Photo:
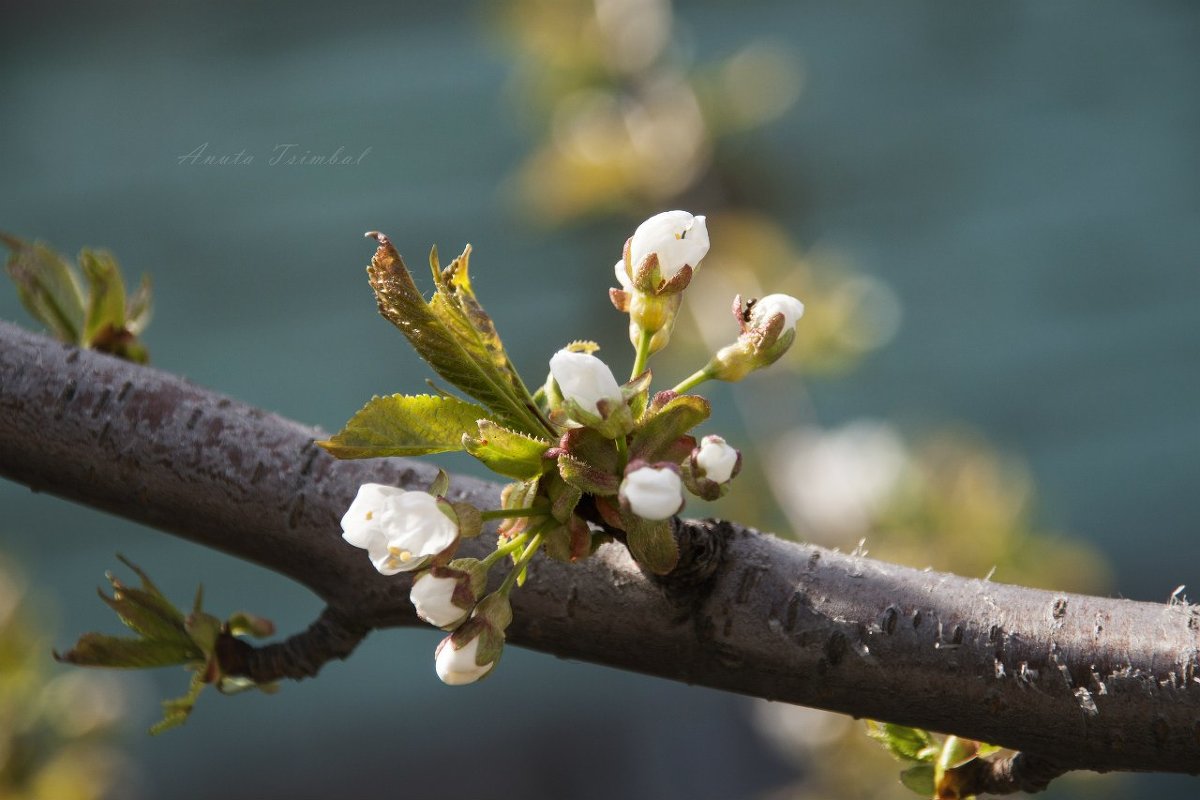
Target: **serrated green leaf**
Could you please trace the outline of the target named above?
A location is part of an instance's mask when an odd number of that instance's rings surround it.
[[[924,763],[915,765],[905,770],[900,773],[900,780],[903,785],[915,793],[925,798],[933,798],[935,792],[934,769],[931,764]]]
[[[222,632],[222,622],[213,615],[200,611],[194,611],[185,618],[185,629],[197,647],[208,657],[212,656],[216,649],[217,642]]]
[[[125,331],[125,288],[117,262],[110,252],[99,250],[93,251],[85,248],[80,252],[79,263],[88,284],[86,313],[82,340],[89,346],[94,346],[98,340],[110,338],[117,332]]]
[[[147,639],[185,643],[190,641],[184,628],[183,615],[171,605],[144,591],[124,586],[114,578],[111,578],[115,593],[110,597],[98,590],[100,598],[115,611],[122,622],[129,628]]]
[[[911,761],[932,761],[931,754],[937,752],[935,740],[929,732],[920,729],[899,725],[868,720],[866,724],[868,735],[878,742],[896,758]]]
[[[487,410],[480,406],[457,399],[430,395],[396,395],[375,397],[350,419],[342,430],[328,440],[316,443],[339,459],[371,458],[389,456],[413,456],[463,449],[463,433],[476,432],[478,420],[487,416]]]
[[[438,285],[434,300],[428,304],[415,284],[404,262],[388,239],[381,234],[373,234],[380,244],[367,271],[377,297],[380,313],[395,325],[436,372],[460,390],[480,401],[491,412],[485,415],[514,430],[537,436],[548,432],[529,393],[509,362],[494,328],[474,298],[467,275],[468,250],[452,265],[453,273],[445,278],[437,271],[436,251],[431,259]]]
[[[621,514],[626,532],[626,544],[633,558],[644,568],[656,574],[663,575],[670,573],[678,563],[679,549],[672,532],[670,520],[649,521],[632,514]]]
[[[192,677],[188,693],[183,697],[166,700],[162,702],[164,716],[162,720],[151,727],[149,731],[151,735],[158,735],[168,730],[183,724],[188,718],[194,707],[199,696],[207,684],[203,680],[201,675],[197,674]]]
[[[709,403],[702,397],[691,395],[681,395],[672,399],[656,412],[643,417],[633,435],[630,445],[630,459],[640,459],[653,463],[660,461],[670,461],[677,463],[691,451],[686,442],[680,442],[687,432],[707,419],[710,413]]]
[[[16,286],[20,301],[35,319],[49,328],[56,338],[76,345],[82,342],[85,317],[85,303],[83,291],[75,272],[64,258],[42,242],[30,244],[16,237],[0,234],[0,238],[11,251],[6,270]]]
[[[81,666],[120,668],[149,668],[189,663],[204,658],[198,648],[173,641],[157,641],[110,636],[96,633],[83,634],[74,647],[64,654],[55,654],[56,660]]]
[[[519,480],[528,480],[545,472],[551,463],[543,457],[550,446],[550,442],[508,429],[490,420],[483,419],[478,422],[478,437],[464,433],[462,443],[467,452],[479,460],[495,473]]]

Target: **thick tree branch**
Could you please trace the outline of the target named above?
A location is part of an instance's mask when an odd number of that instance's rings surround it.
[[[752,695],[954,733],[1026,752],[978,779],[1029,788],[1065,769],[1200,772],[1200,675],[1196,674],[1200,609],[1184,604],[1154,604],[1040,591],[912,569],[784,541],[724,521],[682,522],[685,566],[663,582],[646,579],[620,547],[610,545],[579,566],[536,559],[529,584],[515,594],[512,643],[564,656]],[[433,478],[434,466],[403,460],[337,462],[312,445],[315,430],[217,395],[165,373],[61,345],[0,322],[0,475],[170,532],[282,572],[312,589],[328,603],[337,630],[308,637],[327,642],[316,649],[275,649],[250,674],[293,676],[273,658],[296,659],[298,676],[312,674],[325,657],[343,657],[369,628],[417,624],[404,577],[383,577],[339,537],[338,519],[360,484],[369,480],[422,489]],[[496,507],[496,485],[458,477],[451,493],[486,507]]]

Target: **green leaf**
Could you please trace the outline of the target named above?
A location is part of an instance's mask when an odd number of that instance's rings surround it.
[[[923,763],[912,766],[900,773],[900,780],[903,785],[915,793],[925,798],[933,798],[935,792],[934,769],[931,764]]]
[[[463,434],[477,430],[477,422],[489,414],[483,407],[454,398],[426,395],[411,396],[398,394],[385,397],[375,397],[350,419],[343,430],[329,439],[316,443],[339,459],[346,459],[420,455],[463,449]]]
[[[153,298],[151,277],[147,274],[143,274],[138,288],[133,294],[128,296],[125,303],[125,327],[132,334],[139,335],[148,327],[153,315]]]
[[[133,631],[148,639],[186,643],[190,641],[184,628],[183,615],[171,605],[144,591],[124,586],[116,579],[109,576],[115,592],[111,598],[98,590],[100,598],[115,611],[123,624]]]
[[[476,300],[468,276],[469,247],[445,272],[439,272],[435,251],[430,257],[438,288],[434,300],[427,303],[415,284],[404,262],[385,235],[374,233],[379,245],[368,269],[369,278],[377,297],[380,313],[397,327],[437,373],[460,390],[480,401],[491,413],[485,415],[514,430],[537,436],[548,432],[529,393],[509,361],[493,325]]]
[[[544,456],[551,442],[531,437],[506,428],[490,420],[484,419],[478,422],[479,437],[463,434],[462,443],[468,453],[478,459],[494,472],[507,477],[526,481],[545,472],[551,463]]]
[[[670,573],[678,562],[679,550],[673,534],[670,520],[649,521],[632,514],[622,514],[626,535],[626,544],[632,556],[642,566],[655,574],[664,575]]]
[[[115,332],[125,331],[125,288],[117,262],[110,252],[99,250],[95,251],[84,248],[80,253],[79,262],[88,284],[87,306],[82,340],[89,346],[93,346],[98,340],[111,338]]]
[[[185,618],[185,628],[195,645],[203,652],[206,657],[210,657],[215,653],[218,640],[222,632],[222,622],[213,615],[200,611],[194,611]]]
[[[83,634],[74,647],[65,654],[54,653],[56,660],[81,666],[120,668],[149,668],[189,663],[205,658],[198,648],[173,641],[157,641],[117,637],[94,633]]]
[[[917,761],[931,761],[938,751],[935,740],[929,732],[920,729],[899,725],[868,720],[866,724],[868,735],[879,743],[895,757],[902,760]]]
[[[680,441],[687,432],[707,419],[710,413],[709,403],[703,398],[695,395],[680,395],[670,400],[656,412],[643,417],[634,433],[630,446],[630,459],[642,459],[651,463],[665,460],[677,463],[691,451],[686,442]],[[686,446],[687,452],[680,454]]]
[[[188,693],[183,697],[162,701],[164,715],[163,719],[150,728],[150,735],[157,735],[183,724],[187,719],[192,711],[197,700],[206,685],[199,673],[192,677]]]
[[[85,317],[84,294],[74,271],[63,257],[42,242],[30,244],[16,237],[0,234],[0,238],[11,251],[6,270],[16,286],[20,301],[35,319],[49,328],[56,338],[72,344],[82,344]]]

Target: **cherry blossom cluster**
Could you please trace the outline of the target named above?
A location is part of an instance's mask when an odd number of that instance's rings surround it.
[[[466,380],[457,385],[483,403],[479,407],[451,398],[400,398],[394,412],[439,407],[438,425],[447,425],[449,403],[466,422],[445,440],[430,440],[420,452],[440,452],[459,436],[462,448],[501,475],[516,480],[503,490],[499,508],[483,510],[447,498],[449,483],[443,472],[427,492],[374,484],[363,485],[341,521],[344,540],[365,551],[379,574],[412,574],[410,597],[418,617],[449,633],[436,650],[436,674],[449,685],[472,683],[490,673],[499,659],[512,612],[509,596],[527,577],[529,564],[538,553],[570,563],[585,558],[604,542],[619,541],[648,572],[667,574],[679,559],[673,524],[689,493],[711,501],[724,495],[741,468],[741,454],[718,434],[695,436],[690,432],[710,416],[708,401],[690,391],[707,380],[735,381],[779,359],[793,343],[804,306],[799,300],[780,293],[732,305],[738,335],[698,370],[671,389],[652,392],[648,360],[669,343],[683,295],[710,247],[705,217],[669,210],[644,221],[626,242],[609,297],[618,311],[628,315],[629,336],[635,352],[630,379],[621,384],[590,342],[576,341],[552,354],[545,383],[533,394],[507,372],[498,373],[517,394],[516,408]],[[448,317],[447,331],[488,341],[487,360],[498,364],[499,340],[471,291],[465,268],[468,252],[436,277],[440,295],[425,309],[372,272],[381,308],[446,380],[462,377],[442,360],[446,336],[428,356],[418,322],[429,328],[455,303],[466,310],[461,317]],[[379,451],[359,446],[373,413],[370,404],[341,436],[323,444],[358,457]],[[499,521],[495,549],[484,558],[458,558],[459,546],[493,520]],[[373,268],[406,278],[402,260],[377,256]],[[504,578],[491,581],[492,568],[508,564]]]

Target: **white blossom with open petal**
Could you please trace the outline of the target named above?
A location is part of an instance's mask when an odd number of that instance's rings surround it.
[[[710,242],[704,216],[695,216],[685,211],[675,210],[660,213],[644,221],[635,231],[630,244],[630,258],[631,268],[636,271],[644,259],[653,253],[657,254],[661,279],[668,281],[675,277],[686,265],[696,268],[709,250]]]
[[[458,525],[441,510],[436,498],[425,492],[409,491],[386,485],[368,483],[361,486],[355,499],[342,519],[343,538],[350,544],[367,550],[372,563],[381,574],[388,575],[415,570],[425,565],[431,557],[449,548],[458,537]]]

